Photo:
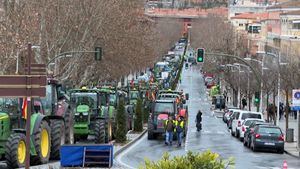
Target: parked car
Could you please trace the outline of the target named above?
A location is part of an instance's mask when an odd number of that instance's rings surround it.
[[[254,132],[252,133],[250,139],[251,137],[250,148],[254,151],[258,151],[256,150],[262,149],[271,150],[269,149],[275,150],[280,153],[282,154],[284,151],[284,136],[281,130],[278,126],[270,125],[259,125],[254,128]]]
[[[233,110],[233,112],[230,116],[228,121],[227,124],[228,129],[230,129],[231,131],[232,127],[232,123],[235,118],[237,115],[241,110],[239,109],[235,109],[237,110]],[[234,133],[231,132],[232,136],[233,136]]]
[[[251,123],[244,133],[244,138],[243,142],[244,146],[250,147],[250,137],[251,135],[254,131],[254,127],[258,126],[259,125],[267,125],[270,123],[263,122],[255,121]]]
[[[243,122],[246,118],[250,118],[263,119],[263,117],[262,113],[258,112],[252,112],[241,110],[241,111],[237,113],[235,117],[232,121],[231,131],[232,135],[233,135],[238,138],[240,137],[240,132],[241,126]]]
[[[223,120],[226,124],[227,122],[230,118],[230,116],[233,112],[233,110],[239,109],[236,107],[231,107],[229,108],[224,110],[223,119]]]
[[[244,120],[241,127],[239,131],[240,135],[239,138],[242,142],[244,138],[244,134],[245,132],[253,122],[266,122],[262,119],[250,118],[248,118]]]

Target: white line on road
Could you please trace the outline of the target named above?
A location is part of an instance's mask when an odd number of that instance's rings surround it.
[[[145,139],[143,138],[147,136],[147,134],[146,134],[135,143],[129,147],[123,152],[118,155],[116,159],[117,162],[121,165],[129,169],[137,169],[123,162],[122,161],[123,156],[129,152],[131,150],[137,145],[141,143],[139,142],[143,142],[141,141]]]

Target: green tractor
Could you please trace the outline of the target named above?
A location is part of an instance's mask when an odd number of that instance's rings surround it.
[[[72,116],[68,104],[59,91],[61,86],[56,83],[58,82],[48,78],[48,84],[46,87],[46,98],[38,98],[32,99],[31,129],[30,130],[31,135],[30,148],[30,153],[31,165],[48,163],[50,159],[59,159],[60,155],[59,152],[61,144],[72,143],[72,138],[69,134],[73,132],[70,127],[72,124]],[[23,111],[25,114],[24,108],[26,104],[19,98],[0,98],[0,127],[3,129],[0,133],[0,155],[5,157],[7,168],[19,168],[25,166],[26,152],[26,143],[25,138],[26,132],[25,128],[26,120],[22,113]]]
[[[75,89],[70,91],[71,101],[74,117],[74,136],[75,142],[81,140],[87,140],[89,135],[94,136],[94,143],[98,144],[103,143],[107,143],[112,140],[113,136],[114,116],[115,115],[110,113],[109,100],[109,94],[101,91],[97,89],[88,89],[84,87],[81,89]]]
[[[118,106],[121,99],[122,99],[125,101],[125,105],[127,124],[127,129],[128,131],[133,129],[133,119],[134,109],[133,105],[129,105],[127,99],[128,101],[128,96],[127,92],[116,88],[116,87],[107,86],[98,87],[100,88],[98,89],[102,92],[109,94],[109,114],[113,116],[114,115],[116,115],[117,111],[117,106]]]

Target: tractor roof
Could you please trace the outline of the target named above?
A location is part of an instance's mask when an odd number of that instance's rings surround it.
[[[85,89],[71,89],[70,92],[73,93],[100,93],[98,89],[89,89],[83,88]]]

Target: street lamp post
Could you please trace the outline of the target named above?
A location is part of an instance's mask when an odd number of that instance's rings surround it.
[[[262,61],[256,60],[257,59],[247,58],[243,58],[246,60],[250,61],[254,61],[258,62],[261,66],[261,76],[263,79],[264,71],[262,70],[266,69],[264,66],[264,56],[263,54]],[[263,81],[261,78],[260,89],[260,104],[258,110],[259,111],[263,112],[263,96],[262,92],[263,86]]]

